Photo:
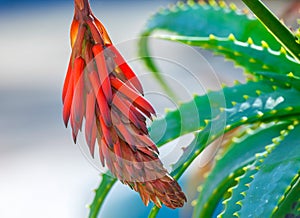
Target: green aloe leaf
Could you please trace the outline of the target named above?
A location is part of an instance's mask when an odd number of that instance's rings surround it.
[[[300,115],[300,92],[293,88],[279,87],[274,83],[264,81],[250,82],[246,84],[240,84],[233,87],[226,87],[221,91],[211,92],[207,95],[195,97],[193,101],[187,103],[182,105],[177,109],[171,112],[167,113],[165,119],[162,119],[154,121],[152,127],[160,129],[160,131],[151,134],[153,139],[157,139],[156,134],[161,133],[161,124],[166,133],[158,140],[158,144],[162,145],[169,141],[188,133],[194,133],[195,137],[192,143],[186,146],[183,153],[177,162],[173,165],[173,169],[171,174],[175,179],[179,179],[196,157],[212,142],[224,133],[234,129],[239,126],[260,121],[266,121],[282,117],[296,115]],[[158,208],[154,208],[151,212],[149,216],[154,218],[158,211]],[[199,114],[188,113],[188,111],[194,111],[195,105]],[[185,122],[186,117],[181,117],[182,114],[187,114],[187,118],[188,122]],[[218,111],[218,113],[208,113],[208,111]],[[224,95],[224,99],[219,97]],[[206,103],[213,102],[212,105]],[[194,117],[194,120],[189,118]],[[209,100],[214,99],[214,101]]]
[[[97,217],[104,202],[104,201],[106,198],[113,185],[116,183],[117,179],[106,174],[104,174],[103,173],[101,182],[99,186],[95,192],[95,196],[93,201],[91,205],[89,206],[90,210],[89,218],[97,218]]]
[[[259,81],[257,82],[249,82],[245,84],[238,84],[232,87],[224,87],[222,90],[210,92],[205,95],[199,96],[195,96],[193,100],[189,102],[181,104],[177,109],[167,112],[164,118],[154,120],[151,126],[150,137],[160,146],[183,135],[206,129],[209,132],[211,125],[218,125],[221,131],[225,126],[227,131],[243,124],[255,121],[270,119],[272,117],[276,118],[290,114],[298,114],[300,109],[299,101],[300,103],[300,92],[293,88],[277,86],[275,82]]]
[[[277,211],[275,212],[274,217],[288,217],[286,216],[295,217],[300,216],[300,174],[298,174],[298,178],[294,185],[292,184],[286,195],[283,200],[282,204],[280,204]]]
[[[244,205],[245,201],[248,203],[249,192],[248,194],[249,189],[253,184],[251,183],[257,180],[263,180],[266,184],[271,183],[263,177],[258,177],[261,169],[265,166],[265,162],[274,155],[277,151],[277,147],[281,145],[294,127],[294,124],[298,126],[298,122],[296,119],[294,122],[290,122],[285,125],[279,133],[278,131],[278,136],[270,139],[269,141],[265,141],[261,144],[261,148],[265,152],[259,152],[252,157],[256,160],[255,161],[243,168],[244,174],[236,178],[235,181],[237,181],[237,185],[229,189],[231,196],[223,202],[224,206],[224,211],[218,216],[219,218],[226,217],[238,216],[239,212]],[[272,203],[276,205],[278,199],[274,198],[275,194],[273,195],[267,195],[265,199],[261,203],[261,208],[268,208]],[[274,182],[274,189],[279,192],[288,187],[288,185],[285,185]],[[281,178],[276,178],[276,175],[280,172],[275,172],[273,180],[283,179]],[[299,169],[298,166],[295,166],[296,174]],[[269,212],[273,214],[274,206]],[[261,217],[271,217],[265,214]],[[263,135],[261,138],[256,138],[256,140],[262,140]],[[294,144],[293,146],[298,146]],[[248,213],[251,214],[253,215],[253,213]],[[261,215],[257,216],[260,217]]]
[[[230,146],[225,153],[217,157],[217,161],[214,167],[205,180],[205,181],[199,188],[200,193],[195,205],[194,217],[211,217],[217,204],[224,194],[235,182],[236,174],[243,172],[242,168],[255,161],[255,154],[263,152],[265,149],[265,145],[272,143],[272,139],[280,135],[280,132],[285,129],[290,125],[291,121],[280,121],[274,122],[267,123],[260,123],[244,127],[240,134],[231,139]]]
[[[263,40],[267,41],[274,48],[280,48],[281,46],[273,36],[255,17],[244,11],[240,10],[233,4],[227,6],[225,2],[221,1],[218,3],[207,4],[202,2],[197,3],[197,2],[188,1],[186,4],[181,2],[176,5],[172,5],[168,8],[162,9],[151,17],[146,24],[144,32],[148,33],[157,30],[164,30],[187,36],[208,36],[212,34],[222,37],[226,37],[231,33],[237,36],[238,40],[245,41],[250,37],[252,37],[254,41],[258,43]]]
[[[254,44],[252,39],[250,37],[246,42],[236,40],[234,35],[230,34],[227,38],[222,38],[211,35],[208,37],[195,37],[172,35],[157,35],[158,38],[180,42],[188,45],[200,47],[207,49],[224,56],[228,59],[233,61],[237,65],[242,67],[247,73],[263,75],[271,77],[274,74],[281,74],[281,80],[277,80],[290,83],[294,81],[297,82],[294,87],[299,87],[300,83],[300,64],[286,53],[286,51],[282,48],[277,51],[271,49],[268,44],[264,41],[258,45]],[[263,72],[265,72],[270,72],[267,74]]]
[[[253,178],[253,180],[250,184],[249,188],[246,192],[246,197],[241,202],[242,208],[238,211],[238,215],[241,217],[249,216],[250,213],[255,217],[272,217],[273,213],[278,209],[278,205],[283,201],[286,194],[292,185],[298,177],[298,175],[300,168],[300,137],[299,139],[300,130],[299,121],[294,121],[296,122],[288,127],[290,133],[287,133],[288,131],[281,136],[285,138],[282,141],[278,140],[274,140],[274,145],[267,148],[267,150],[270,154],[266,157],[262,165],[258,169]]]
[[[292,56],[299,61],[300,61],[300,49],[299,40],[296,35],[292,32],[288,26],[284,25],[282,21],[274,15],[274,13],[260,0],[242,0],[251,10],[256,16],[276,38],[287,50],[291,56]]]
[[[146,24],[144,30],[141,34],[141,38],[139,44],[139,54],[143,59],[146,65],[154,74],[154,75],[163,87],[169,91],[168,86],[159,73],[159,71],[152,59],[149,49],[149,38],[153,32],[159,30],[171,32],[179,35],[188,36],[207,37],[211,34],[220,37],[226,37],[230,34],[234,34],[238,41],[246,42],[250,36],[255,44],[259,44],[263,41],[267,42],[270,47],[274,50],[278,50],[282,47],[278,42],[258,20],[252,16],[238,9],[232,4],[228,7],[222,0],[219,4],[215,3],[208,4],[204,3],[196,3],[189,0],[187,4],[181,3],[162,9],[151,17]]]
[[[234,129],[239,126],[250,123],[275,119],[280,119],[280,117],[291,116],[293,115],[298,116],[300,111],[300,106],[298,102],[300,102],[300,96],[298,91],[292,88],[285,90],[280,88],[276,88],[276,91],[269,94],[259,93],[259,96],[244,96],[245,100],[242,102],[235,103],[227,108],[220,109],[221,113],[214,119],[208,122],[208,125],[202,130],[195,133],[195,140],[185,148],[183,155],[179,159],[179,165],[175,164],[174,170],[172,174],[175,178],[179,178],[185,171],[192,162],[204,149],[208,145],[224,133]],[[250,83],[248,83],[246,88],[250,88]],[[238,90],[240,89],[236,89],[236,94],[239,95]],[[267,87],[267,84],[263,85]]]
[[[234,179],[237,184],[237,185],[232,187],[228,189],[228,194],[231,194],[230,198],[223,201],[224,210],[220,215],[219,213],[218,218],[229,217],[236,216],[236,212],[240,209],[241,205],[240,204],[240,200],[243,199],[243,195],[244,193],[247,189],[249,184],[251,183],[253,174],[257,171],[256,166],[257,168],[260,163],[257,159],[254,163],[247,166],[243,168],[244,172],[241,176],[239,176]],[[238,191],[234,192],[237,188]]]

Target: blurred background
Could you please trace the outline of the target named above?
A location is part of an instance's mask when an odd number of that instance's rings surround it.
[[[83,155],[80,146],[73,144],[70,131],[64,127],[61,113],[62,109],[61,92],[70,53],[69,28],[73,15],[73,0],[53,0],[49,1],[37,0],[0,0],[0,218],[11,218],[27,217],[60,218],[80,218],[87,217],[88,211],[86,205],[90,203],[95,195],[91,190],[98,186],[100,179],[99,172]],[[114,0],[110,1],[92,0],[91,4],[95,14],[105,25],[112,38],[126,58],[134,60],[136,56],[136,38],[143,28],[147,18],[161,7],[176,1],[168,0],[149,0],[136,1]],[[118,184],[113,190],[109,196],[100,215],[101,218],[120,217],[140,217],[152,207],[144,208],[138,195],[122,185]],[[215,72],[220,81],[230,83],[234,79],[244,80],[240,69],[235,69],[231,63],[225,63],[222,58],[212,56],[209,52],[201,51],[201,62],[204,66],[205,72]],[[172,102],[166,103],[159,97],[150,94],[154,89],[157,93],[162,92],[143,67],[133,62],[133,68],[141,77],[142,81],[149,93],[149,98],[162,116],[165,107],[172,106]],[[293,11],[291,5],[293,1],[265,1],[279,16],[285,16],[291,26],[295,25]],[[193,78],[174,72],[176,81],[187,80],[181,84],[188,94],[197,92],[199,84],[189,85]],[[160,217],[166,217],[166,213],[173,217],[190,217],[174,211],[165,210],[160,213]],[[208,88],[216,88],[214,81],[207,81],[206,86],[202,91]],[[196,72],[196,78],[205,79],[202,72]],[[157,41],[153,49],[164,50]],[[171,76],[168,64],[162,65]],[[172,158],[165,156],[165,161],[170,163]],[[168,47],[167,51],[173,53],[178,50],[173,50]],[[192,50],[185,53],[176,53],[182,57]],[[241,1],[235,1],[239,6]],[[181,97],[186,100],[186,95]]]

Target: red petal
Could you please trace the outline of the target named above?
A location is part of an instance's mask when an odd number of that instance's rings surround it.
[[[126,165],[126,163],[124,163],[124,161],[121,149],[121,144],[118,142],[114,144],[114,151],[116,160],[115,163],[115,167],[118,171],[118,176],[120,179],[124,179],[123,173],[124,169],[123,171],[123,165]]]
[[[72,51],[74,55],[73,57],[76,57],[81,55],[82,47],[83,47],[84,37],[85,36],[87,27],[85,25],[81,24],[78,28],[78,31],[77,31],[75,36],[72,36],[73,38],[71,42],[72,45],[73,43],[72,50]]]
[[[141,145],[137,146],[137,149],[147,155],[153,158],[157,158],[158,156],[158,154],[151,149],[151,151],[148,147]]]
[[[74,131],[75,137],[77,137],[78,130],[81,129],[82,124],[83,120],[84,112],[84,107],[83,88],[83,81],[79,83],[75,89],[74,95],[73,97],[72,108],[71,117],[73,122],[71,124]],[[80,80],[82,80],[81,78]]]
[[[87,94],[86,101],[86,116],[85,131],[85,135],[87,143],[89,146],[92,157],[94,154],[94,149],[97,131],[95,116],[95,112],[96,102],[95,96],[93,92],[91,92]]]
[[[133,104],[128,101],[129,100],[124,99],[124,102],[130,109],[140,121],[145,122],[146,120],[145,116],[143,115],[135,108]],[[151,114],[148,115],[151,117]]]
[[[87,94],[86,101],[86,118],[85,129],[87,133],[90,133],[92,128],[93,123],[95,120],[95,112],[96,100],[95,96],[93,92],[91,92]]]
[[[127,105],[123,103],[119,96],[116,94],[113,99],[113,104],[118,110],[119,111],[128,119],[139,129],[143,128],[142,127],[140,120],[137,118],[135,114],[131,111]]]
[[[99,154],[100,160],[102,164],[103,168],[105,165],[105,159],[104,157],[102,145],[105,146],[104,143],[105,145],[105,140],[100,138],[99,134],[97,137],[99,150]]]
[[[110,82],[109,75],[110,72],[108,72],[105,60],[104,53],[102,45],[96,44],[98,45],[93,46],[93,50],[92,48],[94,54],[97,67],[102,89],[105,96],[107,100],[107,102],[111,103],[112,99],[112,93],[111,86]]]
[[[63,110],[63,118],[65,126],[67,127],[70,115],[72,102],[73,100],[73,96],[74,84],[73,82],[74,78],[72,74],[70,76],[69,86],[68,87],[64,101]]]
[[[138,137],[140,141],[146,145],[150,147],[156,152],[157,152],[157,154],[159,153],[158,149],[154,142],[148,137],[150,136],[144,135],[137,135],[137,139]]]
[[[94,121],[92,128],[90,140],[89,149],[92,157],[94,158],[95,142],[96,142],[97,130],[96,122]]]
[[[84,88],[84,79],[83,75],[84,67],[84,60],[81,58],[77,59],[76,58],[74,65],[74,91],[74,97],[72,105],[73,113],[75,119],[75,123],[79,126],[80,129],[82,122],[82,121],[84,114]]]
[[[114,161],[111,157],[111,153],[112,153],[110,149],[108,147],[106,143],[105,139],[102,138],[101,143],[101,151],[105,159],[107,167],[109,168],[113,175],[116,175],[116,173],[115,169],[113,165],[113,161]]]
[[[130,88],[120,80],[118,78],[112,77],[111,78],[111,83],[114,88],[118,91],[120,92],[132,101],[133,101],[133,104],[137,107],[143,112],[147,112],[151,113],[155,115],[155,111],[149,102],[139,94]]]
[[[77,37],[78,32],[79,22],[73,19],[71,26],[70,36],[71,40],[71,47],[73,48],[74,45]]]
[[[101,115],[103,118],[106,124],[106,126],[110,127],[112,124],[111,116],[110,114],[110,110],[106,101],[105,97],[101,88],[100,85],[99,79],[97,74],[94,70],[94,72],[89,73],[89,79],[92,85],[94,92],[96,96],[98,106],[100,110]]]
[[[62,100],[64,104],[65,97],[67,93],[69,85],[71,75],[72,71],[72,55],[69,62],[67,73],[64,81],[64,83],[62,96]]]
[[[72,129],[72,135],[74,143],[76,144],[78,131],[79,131],[79,128],[76,128],[76,123],[75,125],[74,119],[71,113],[70,120],[70,121]]]
[[[99,44],[103,44],[103,40],[99,30],[98,29],[92,21],[88,20],[89,21],[86,21],[89,27],[93,38],[96,44],[101,43]]]
[[[112,43],[110,38],[105,28],[101,22],[94,16],[92,15],[94,19],[94,23],[95,23],[98,29],[99,30],[102,37],[104,41],[105,45],[111,45]]]
[[[129,81],[129,82],[133,84],[136,89],[142,94],[143,94],[143,90],[142,86],[140,82],[133,71],[132,70],[126,62],[122,56],[119,52],[115,47],[116,46],[112,45],[108,47],[116,56],[115,57],[115,61],[116,63],[122,71],[124,75]]]
[[[84,60],[80,57],[79,57],[75,59],[74,63],[74,67],[72,73],[74,77],[73,82],[74,88],[73,99],[71,109],[71,126],[73,130],[73,137],[75,142],[76,142],[76,138],[79,130],[81,127],[83,119],[84,113],[84,97],[83,93],[84,85],[83,77],[84,65]]]
[[[74,62],[73,72],[72,72],[74,75],[74,86],[75,88],[79,80],[82,75],[84,70],[85,62],[83,58],[81,57],[77,57]]]
[[[140,130],[142,130],[142,134],[147,134],[148,135],[149,134],[148,129],[145,123],[139,120],[140,126]]]
[[[116,126],[117,129],[121,135],[120,137],[122,137],[125,142],[129,145],[132,150],[132,151],[136,152],[136,147],[135,143],[136,143],[134,139],[134,135],[131,134],[123,124],[120,124]]]
[[[121,159],[122,157],[121,147],[119,142],[117,143],[115,143],[114,147],[114,151],[118,159]]]
[[[106,142],[110,148],[113,148],[114,145],[110,129],[107,127],[102,117],[102,116],[99,117],[101,129]]]
[[[120,138],[122,140],[129,145],[132,151],[135,152],[136,152],[136,148],[135,143],[136,145],[135,137],[135,133],[132,131],[130,131],[131,126],[130,125],[126,125],[121,122],[121,119],[118,114],[114,111],[112,111],[112,113],[114,121],[114,126],[117,131]]]

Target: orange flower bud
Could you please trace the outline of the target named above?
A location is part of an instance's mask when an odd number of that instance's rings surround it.
[[[72,52],[63,88],[62,98],[63,102],[63,117],[65,125],[70,121],[74,142],[84,123],[85,138],[91,154],[94,158],[95,149],[97,141],[99,155],[102,166],[106,165],[113,175],[139,193],[146,206],[151,200],[160,208],[162,203],[171,208],[182,207],[186,198],[177,182],[170,176],[158,157],[158,150],[155,144],[149,137],[146,122],[146,117],[152,119],[152,115],[155,115],[155,111],[151,104],[143,97],[143,88],[138,78],[112,43],[102,23],[92,14],[88,0],[75,0],[75,13],[71,28],[71,40]]]

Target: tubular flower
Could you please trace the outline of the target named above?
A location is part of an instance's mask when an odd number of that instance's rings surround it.
[[[113,175],[139,193],[143,201],[147,206],[151,199],[159,208],[162,203],[171,208],[183,207],[186,198],[179,185],[167,172],[158,157],[158,151],[154,142],[150,139],[146,125],[146,117],[150,118],[156,113],[151,105],[143,96],[143,90],[139,80],[112,43],[104,27],[91,11],[88,0],[75,0],[75,13],[71,28],[71,40],[72,52],[68,69],[64,84],[62,97],[63,103],[63,118],[66,126],[70,123],[72,130],[73,137],[75,144],[78,133],[84,125],[85,138],[92,156],[94,157],[96,145],[98,143],[98,152],[102,165],[106,165]]]

